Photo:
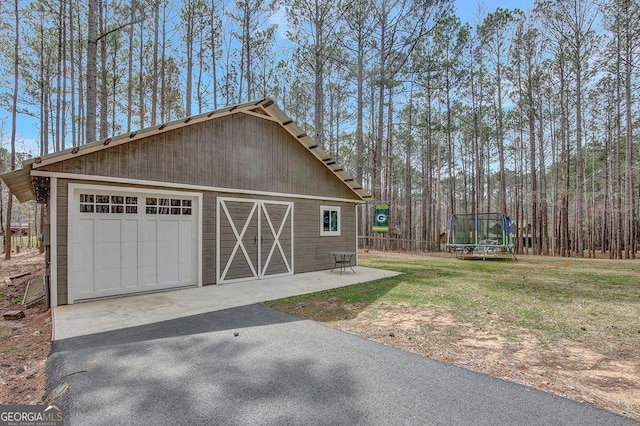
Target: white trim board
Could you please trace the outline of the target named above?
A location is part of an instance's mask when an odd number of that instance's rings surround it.
[[[58,251],[57,248],[57,198],[57,178],[52,177],[50,181],[50,191],[49,218],[50,236],[49,234],[50,251],[49,255],[50,259],[49,269],[50,303],[52,308],[58,306],[58,274],[57,265],[58,267],[57,256]]]
[[[81,174],[32,170],[30,175],[54,178],[82,180],[96,182],[102,182],[118,184],[125,184],[151,186],[183,190],[202,191],[261,196],[304,199],[351,203],[358,204],[366,203],[367,201],[341,198],[298,194],[292,194],[254,190],[232,189],[228,188],[166,182],[113,177]]]

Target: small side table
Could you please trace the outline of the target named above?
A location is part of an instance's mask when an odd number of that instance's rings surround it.
[[[355,270],[353,270],[352,265],[352,260],[356,253],[357,252],[345,251],[335,251],[330,253],[334,258],[334,266],[331,271],[332,273],[336,268],[340,268],[340,274],[345,271],[348,266],[355,275]]]

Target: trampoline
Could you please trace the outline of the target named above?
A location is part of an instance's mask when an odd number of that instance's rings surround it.
[[[517,260],[513,252],[513,223],[511,218],[501,213],[478,213],[476,214],[453,214],[449,221],[447,233],[447,250],[459,258],[478,259],[496,258],[502,256],[511,257]]]

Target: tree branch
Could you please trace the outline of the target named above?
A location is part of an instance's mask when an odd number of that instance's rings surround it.
[[[145,18],[144,14],[143,16],[136,20],[123,24],[104,33],[97,37],[95,41],[97,42],[111,34],[120,30],[128,26],[140,23],[141,22],[145,19]]]

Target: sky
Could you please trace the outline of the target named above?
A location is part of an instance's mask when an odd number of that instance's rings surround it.
[[[499,7],[506,9],[511,9],[518,8],[525,11],[531,8],[533,4],[533,0],[454,0],[456,11],[462,22],[467,22],[474,24],[477,20],[478,12],[479,8],[483,12],[481,16],[494,11]]]
[[[526,11],[532,7],[534,0],[454,0],[455,9],[462,22],[468,22],[474,24],[486,14],[494,11],[499,7],[510,9],[519,8]],[[35,127],[37,120],[32,118],[20,117],[18,121],[17,132],[17,150],[23,152],[27,152],[31,151],[34,156],[37,155],[36,148],[39,144],[34,140],[37,136],[37,131]],[[11,125],[10,116],[8,111],[0,110],[0,146],[9,148]],[[271,19],[271,22],[283,22],[283,16],[276,16]],[[279,28],[279,32],[284,33],[285,28]],[[4,122],[4,128],[1,127]]]

